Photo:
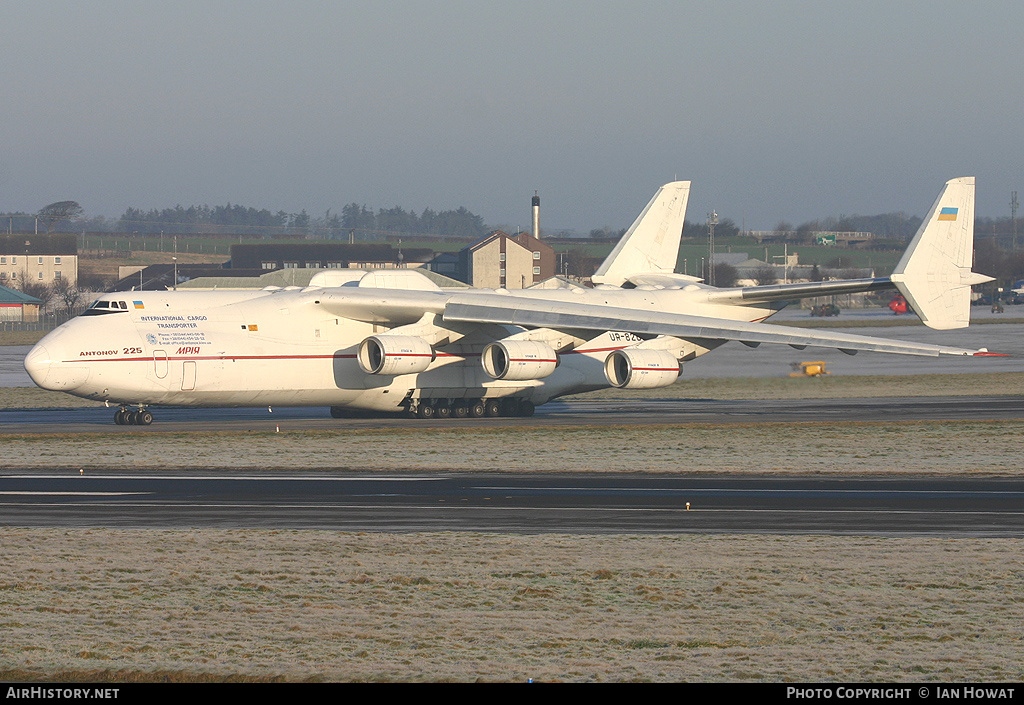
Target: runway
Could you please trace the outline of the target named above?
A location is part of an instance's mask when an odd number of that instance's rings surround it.
[[[918,420],[958,419],[963,420],[1024,419],[1024,395],[964,396],[901,398],[805,399],[770,402],[759,400],[660,399],[592,401],[587,399],[551,402],[538,408],[535,417],[425,420],[396,415],[368,418],[333,419],[324,407],[216,409],[152,408],[156,421],[149,427],[117,426],[113,423],[113,409],[101,408],[0,410],[0,428],[7,433],[109,433],[132,434],[227,431],[308,430],[366,428],[530,427],[568,425],[606,426],[617,425],[640,426],[695,423],[731,424],[735,423]]]
[[[461,531],[535,533],[796,533],[877,535],[1024,536],[1024,481],[1013,479],[874,478],[718,477],[633,475],[428,473],[413,475],[365,475],[250,473],[235,475],[198,470],[171,474],[110,471],[91,475],[4,472],[0,477],[0,524],[8,526],[180,528],[191,527],[301,529],[402,532],[419,531]]]

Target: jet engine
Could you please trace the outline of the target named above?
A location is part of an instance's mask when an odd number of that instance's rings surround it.
[[[610,384],[618,388],[635,389],[656,388],[670,385],[676,381],[680,373],[679,362],[675,356],[664,350],[636,348],[614,350],[605,360],[605,376]]]
[[[484,348],[481,359],[484,370],[491,378],[516,381],[540,379],[549,376],[558,365],[558,358],[554,349],[544,342],[524,340],[504,340],[489,344]]]
[[[391,335],[384,334],[371,336],[363,340],[359,347],[357,358],[362,371],[371,374],[395,375],[419,373],[425,371],[435,358],[435,352],[426,340],[415,336]]]

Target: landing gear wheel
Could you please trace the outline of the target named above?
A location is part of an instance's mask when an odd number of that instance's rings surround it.
[[[480,418],[486,416],[486,408],[484,402],[481,400],[475,400],[470,402],[469,411],[469,416],[476,418]]]
[[[152,413],[147,410],[143,410],[136,413],[136,423],[139,425],[151,425],[153,421],[153,417]]]
[[[115,412],[114,419],[116,425],[125,425],[127,422],[126,417],[127,413],[128,413],[126,409],[119,409]]]
[[[458,402],[451,408],[452,414],[455,418],[466,418],[469,414],[469,409],[467,405],[463,402]]]
[[[429,419],[434,418],[435,414],[435,407],[429,404],[420,404],[417,410],[417,416],[422,419]]]
[[[437,418],[444,419],[449,419],[452,415],[452,411],[451,407],[445,404],[439,404],[435,409]]]
[[[535,404],[529,400],[521,400],[518,405],[517,416],[524,417],[532,417],[535,412]]]
[[[486,416],[491,417],[497,417],[502,415],[502,404],[500,400],[496,399],[491,399],[484,402]]]

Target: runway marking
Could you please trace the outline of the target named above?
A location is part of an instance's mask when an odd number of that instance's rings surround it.
[[[344,476],[340,477],[322,476],[275,476],[199,475],[101,475],[94,474],[79,475],[70,473],[58,475],[37,475],[33,474],[17,475],[0,475],[0,480],[13,479],[25,479],[74,480],[128,480],[135,481],[158,480],[167,480],[246,481],[333,481],[337,482],[360,481],[378,481],[397,482],[430,480],[435,481],[447,480],[447,477],[424,476]]]
[[[584,486],[574,487],[519,487],[479,486],[475,490],[511,492],[539,491],[546,492],[583,492],[590,493],[635,492],[697,494],[709,493],[806,494],[910,494],[917,495],[926,494],[941,495],[946,494],[959,496],[996,495],[1024,495],[1024,490],[900,490],[878,489],[765,489],[751,488],[747,489],[725,488],[665,488],[621,487],[588,488]]]
[[[102,492],[98,491],[94,492],[82,491],[0,491],[0,495],[43,496],[118,496],[141,495],[150,495],[155,494],[152,492]]]

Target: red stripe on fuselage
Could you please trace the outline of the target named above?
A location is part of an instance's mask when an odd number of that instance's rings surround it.
[[[339,354],[335,355],[277,355],[247,356],[243,355],[171,356],[157,358],[153,355],[141,357],[113,358],[79,358],[61,361],[65,363],[84,362],[131,362],[136,361],[151,362],[155,359],[161,361],[195,361],[226,360],[299,360],[334,359],[354,359],[356,354]]]

